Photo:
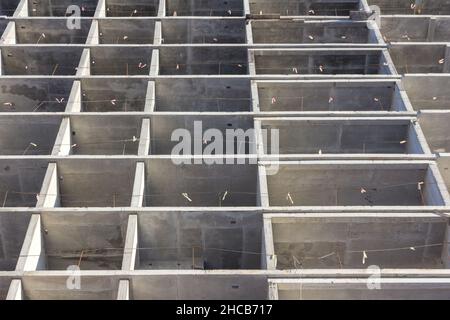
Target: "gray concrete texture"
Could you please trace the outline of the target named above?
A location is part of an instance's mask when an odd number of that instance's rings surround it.
[[[450,207],[450,144],[447,131],[450,106],[449,16],[448,0],[425,1],[411,5],[411,1],[353,0],[188,0],[60,0],[6,0],[0,2],[0,244],[0,299],[339,299],[450,299],[449,217]],[[242,146],[233,139],[231,155],[219,152],[201,159],[201,154],[176,157],[185,163],[175,163],[170,155],[177,142],[170,139],[175,129],[185,129],[202,153],[209,145],[195,135],[195,123],[201,123],[203,131],[216,128],[222,135],[231,129],[254,130]],[[367,290],[368,265],[380,267],[381,290]],[[72,291],[66,284],[72,267],[79,266],[82,288]],[[69,4],[80,7],[80,28],[68,29]],[[277,142],[266,139],[262,130],[279,131],[279,150],[271,148]],[[380,26],[370,18],[370,4],[381,8]]]

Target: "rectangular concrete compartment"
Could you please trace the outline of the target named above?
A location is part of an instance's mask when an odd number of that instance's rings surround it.
[[[16,266],[25,237],[30,220],[31,214],[27,212],[2,212],[0,215],[0,236],[1,240],[0,261],[0,271],[15,271]]]
[[[448,126],[450,122],[450,110],[447,111],[442,111],[436,112],[424,111],[419,114],[419,122],[424,132],[427,141],[432,151],[436,153],[450,153],[450,136],[448,133]]]
[[[88,79],[81,79],[81,89],[80,93],[81,105],[81,112],[131,112],[144,111],[148,99],[151,99],[146,95],[149,83],[146,79]]]
[[[224,116],[203,116],[199,115],[191,116],[172,115],[162,116],[158,115],[150,118],[150,138],[151,136],[150,151],[150,155],[179,155],[177,146],[184,142],[184,139],[191,139],[188,142],[191,146],[190,150],[185,151],[189,154],[182,153],[182,155],[210,155],[208,150],[215,145],[221,144],[222,150],[216,150],[217,153],[230,155],[237,154],[256,154],[256,136],[254,132],[254,123],[251,116],[234,116],[230,115]],[[245,138],[241,139],[232,135],[235,130],[243,130],[246,134]],[[220,132],[221,142],[214,137],[207,137],[208,132],[214,129],[213,135]],[[183,134],[181,139],[177,132]],[[233,131],[227,135],[227,130]],[[179,130],[186,130],[184,133]]]
[[[137,19],[122,19],[118,20],[102,19],[98,19],[98,28],[99,44],[154,44],[155,24],[155,20],[143,19]]]
[[[254,49],[249,52],[254,55],[254,59],[256,74],[271,74],[294,75],[310,74],[323,75],[353,74],[364,75],[389,75],[393,73],[393,69],[390,68],[385,51],[376,49],[276,49]]]
[[[321,279],[284,279],[270,280],[271,286],[276,288],[276,295],[279,300],[315,300],[319,299],[330,300],[437,300],[444,299],[450,295],[450,284],[447,278],[388,279],[381,279],[376,282],[366,279],[325,279]],[[379,271],[373,269],[375,273]]]
[[[244,79],[209,78],[181,79],[157,79],[155,87],[155,111],[160,112],[235,112],[251,111],[252,103],[250,80]]]
[[[439,0],[429,0],[425,2],[418,2],[413,8],[414,1],[406,0],[397,0],[393,1],[389,0],[367,0],[368,4],[373,6],[377,6],[381,9],[381,13],[385,15],[392,14],[404,14],[411,15],[415,14],[430,15],[446,15],[450,14],[450,3],[446,0],[443,1]]]
[[[308,214],[304,216],[271,218],[274,253],[276,257],[276,268],[280,270],[304,268],[313,269],[362,269],[372,265],[384,268],[412,269],[417,268],[445,268],[447,257],[446,250],[442,244],[446,241],[447,220],[442,217],[424,214],[411,215],[403,214],[390,214],[368,215],[361,213],[353,214],[324,214],[320,215]],[[367,257],[363,260],[363,254],[365,250]]]
[[[265,112],[310,111],[318,112],[339,111],[390,111],[394,112],[411,111],[410,105],[404,92],[398,83],[390,81],[334,81],[288,81],[256,81],[258,96],[258,103],[260,110]]]
[[[86,116],[74,116],[70,117],[71,145],[76,145],[71,148],[72,154],[77,155],[137,155],[142,121],[140,117],[121,117],[111,116],[109,117],[85,115]]]
[[[17,118],[16,116],[4,116],[0,118],[0,155],[15,155],[19,156],[30,155],[50,155],[52,151],[61,121],[61,117],[42,117],[30,116]]]
[[[135,173],[135,164],[131,162],[116,160],[69,160],[58,163],[57,168],[57,174],[60,193],[60,207],[130,207]],[[115,182],[120,181],[120,184]]]
[[[0,79],[0,112],[64,112],[69,97],[73,82],[71,79],[34,79],[21,78],[17,79]]]
[[[162,38],[164,44],[182,44],[187,43],[191,44],[204,43],[212,44],[231,43],[246,43],[246,34],[245,21],[242,19],[186,19],[166,19],[162,21]]]
[[[121,0],[105,0],[106,14],[107,17],[120,17],[143,16],[157,16],[158,14],[159,0],[128,0],[125,2]]]
[[[50,276],[46,277],[36,277],[28,276],[22,277],[23,300],[113,300],[117,299],[117,295],[119,282],[114,277],[106,277],[96,275],[98,276],[83,276],[81,281],[82,284],[79,290],[70,289],[67,285],[67,277]]]
[[[286,43],[299,44],[348,43],[371,44],[379,43],[381,38],[378,31],[369,27],[367,22],[328,21],[276,20],[253,20],[251,22],[253,41],[255,44],[264,43]]]
[[[138,252],[139,258],[135,269],[196,269],[201,270],[224,269],[260,269],[262,223],[261,214],[254,212],[179,212],[162,212],[142,213],[138,215],[138,243],[140,248]]]
[[[84,44],[87,40],[92,21],[84,19],[79,19],[80,28],[69,29],[68,26],[70,20],[64,19],[35,19],[31,20],[27,19],[19,19],[15,21],[15,26],[16,44]]]
[[[184,47],[164,47],[160,49],[159,61],[160,67],[159,75],[244,75],[248,73],[248,61],[246,48],[227,47],[192,47],[188,48]]]
[[[321,16],[348,16],[351,11],[358,11],[361,6],[359,0],[343,0],[319,1],[315,0],[311,1],[301,0],[279,0],[275,1],[267,0],[249,0],[250,8],[252,14],[270,14],[286,16],[310,15]]]
[[[107,213],[62,213],[43,213],[41,217],[43,244],[45,255],[42,259],[45,266],[45,270],[65,270],[71,266],[78,266],[82,270],[121,270],[122,264],[127,226],[127,214]]]
[[[33,0],[28,0],[28,13],[30,17],[39,16],[55,16],[57,17],[72,16],[74,12],[73,10],[69,10],[69,6],[78,6],[82,17],[93,17],[97,7],[98,0],[59,0],[55,2],[51,0],[41,0],[37,1]]]
[[[381,19],[381,32],[387,41],[410,42],[439,42],[450,41],[450,17],[428,16],[413,15],[409,16],[399,16],[383,16]]]
[[[244,16],[244,6],[242,0],[230,0],[226,1],[220,0],[198,0],[194,1],[178,0],[166,0],[166,15],[169,16]]]
[[[45,162],[32,160],[0,160],[0,202],[3,207],[35,207],[37,202],[38,194],[39,194],[43,183],[47,168],[47,163]]]
[[[447,63],[448,50],[445,44],[424,43],[420,44],[396,43],[392,43],[389,49],[390,54],[397,70],[399,74],[416,73],[448,73],[450,64]]]
[[[2,75],[75,75],[81,56],[82,48],[64,47],[5,47],[1,49],[2,65]]]
[[[273,163],[267,170],[268,199],[270,206],[394,206],[444,206],[448,201],[448,196],[436,166],[431,163],[405,163],[384,161],[378,163],[354,161],[356,162],[319,162],[321,163],[301,162]]]
[[[148,76],[150,72],[150,68],[152,63],[152,49],[147,47],[95,47],[90,49],[90,75],[139,75]]]
[[[350,154],[422,154],[427,152],[428,150],[419,126],[414,124],[408,119],[399,120],[386,118],[382,119],[340,118],[268,118],[259,120],[262,129],[267,131],[267,138],[263,134],[260,138],[263,143],[265,154]],[[272,130],[277,130],[279,134],[278,148],[273,149],[270,137]]]
[[[402,82],[414,109],[418,111],[421,110],[433,109],[440,110],[450,110],[450,93],[448,89],[450,85],[450,76],[444,75],[432,75],[424,74],[422,75],[405,75]]]
[[[146,162],[145,206],[152,207],[245,207],[256,206],[257,178],[257,166],[252,164],[237,164],[235,159],[233,164],[226,164],[225,160],[220,164],[193,164],[193,162],[185,164],[176,164],[169,159],[154,159]]]

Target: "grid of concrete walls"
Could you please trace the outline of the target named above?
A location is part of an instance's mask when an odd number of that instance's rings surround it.
[[[389,36],[370,16],[369,4],[364,1],[238,0],[220,1],[132,0],[17,1],[0,1],[1,55],[0,100],[0,299],[210,299],[409,298],[449,298],[448,207],[445,143],[437,131],[445,129],[444,112],[419,112],[421,97],[415,99],[417,81],[432,81],[433,77],[397,74],[406,70],[447,70],[441,42],[430,46],[425,58],[437,57],[437,66],[402,64],[402,44],[388,46]],[[196,122],[205,130],[254,129],[254,139],[242,146],[232,144],[233,154],[214,154],[198,161],[198,155],[181,157],[186,162],[178,165],[171,154],[176,143],[170,137],[176,129],[186,129],[195,138]],[[441,92],[422,105],[444,106],[446,85],[419,86],[428,93],[441,87]],[[432,30],[437,40],[445,36],[436,25]],[[278,130],[279,142],[264,135]],[[200,151],[208,145],[201,136]]]

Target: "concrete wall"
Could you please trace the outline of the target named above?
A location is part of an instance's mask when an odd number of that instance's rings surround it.
[[[444,205],[446,200],[446,191],[441,189],[439,185],[431,181],[425,186],[426,176],[430,169],[426,164],[421,165],[399,166],[393,163],[372,165],[368,163],[350,166],[346,164],[327,163],[317,164],[307,163],[303,164],[292,162],[288,164],[280,163],[279,169],[275,174],[267,176],[269,202],[271,206],[411,206]],[[437,197],[428,197],[425,187]],[[419,189],[418,183],[422,183]]]
[[[357,215],[347,215],[331,214],[320,216],[288,217],[272,218],[273,240],[278,269],[292,269],[303,268],[363,268],[374,264],[380,268],[443,268],[447,262],[442,260],[443,250],[448,220],[435,216],[422,216],[410,217],[391,214],[382,215],[378,217],[368,216],[361,213]],[[366,251],[367,258],[363,259],[363,251]],[[442,244],[434,246],[425,247],[430,244]],[[390,250],[394,248],[404,248],[406,249]]]

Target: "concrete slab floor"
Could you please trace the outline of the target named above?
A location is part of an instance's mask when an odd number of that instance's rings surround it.
[[[271,206],[422,206],[445,205],[446,191],[442,191],[439,182],[439,177],[434,176],[436,167],[433,171],[428,165],[398,166],[393,163],[389,165],[385,164],[372,165],[368,164],[353,165],[330,163],[296,165],[292,163],[284,165],[280,163],[276,174],[267,176],[268,194],[268,201]]]

